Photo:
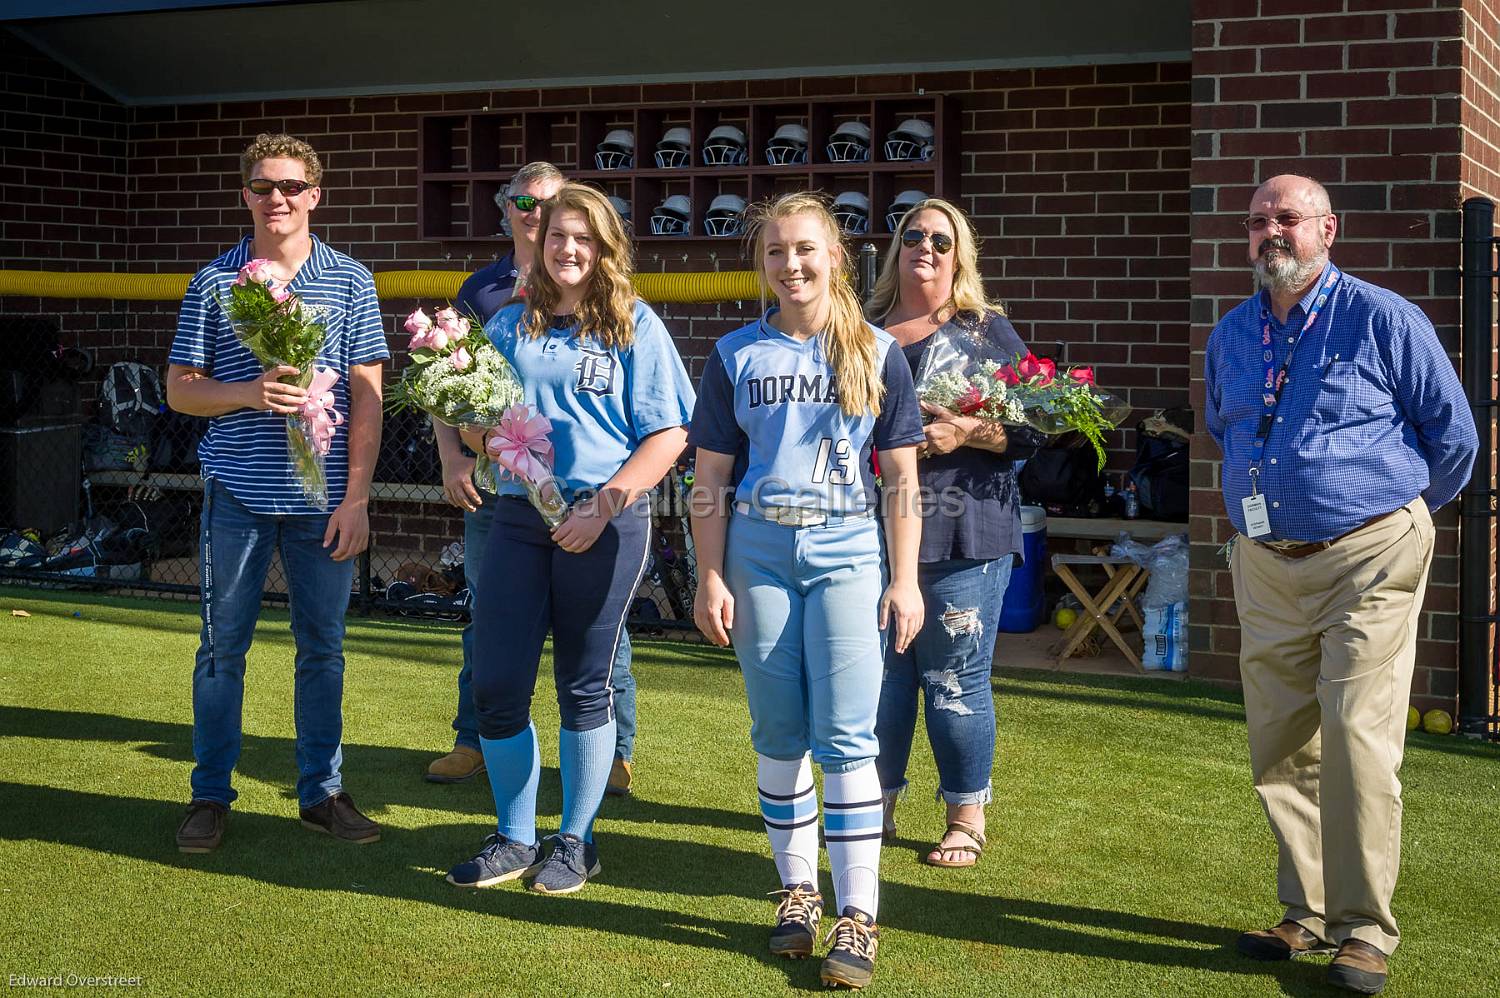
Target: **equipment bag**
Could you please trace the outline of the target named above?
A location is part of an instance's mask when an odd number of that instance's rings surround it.
[[[1030,504],[1044,507],[1049,514],[1059,516],[1090,517],[1099,515],[1103,499],[1104,480],[1098,469],[1096,452],[1089,446],[1044,447],[1027,459],[1018,479],[1023,497]]]
[[[100,421],[115,433],[141,440],[148,439],[158,417],[165,409],[165,391],[159,376],[154,369],[142,363],[125,361],[113,364],[106,373],[100,387]]]

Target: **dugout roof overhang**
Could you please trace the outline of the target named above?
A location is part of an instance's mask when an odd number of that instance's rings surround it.
[[[787,2],[712,3],[699,0],[578,0],[562,3],[453,0],[10,0],[0,7],[0,23],[125,105],[154,105],[279,98],[894,73],[1188,60],[1191,50],[1189,0],[945,0],[941,3],[879,0],[795,0]]]

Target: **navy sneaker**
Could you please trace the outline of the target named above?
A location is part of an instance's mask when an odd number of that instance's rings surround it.
[[[533,881],[531,890],[548,894],[567,894],[580,890],[590,878],[598,875],[601,869],[595,845],[570,834],[559,834],[551,837],[555,844],[552,852]]]
[[[878,942],[879,932],[873,918],[865,912],[852,906],[845,906],[841,915],[829,933],[833,946],[821,965],[821,980],[827,987],[844,986],[856,989],[865,987],[871,981]]]
[[[454,866],[445,879],[456,886],[480,888],[491,886],[530,875],[540,869],[540,844],[524,845],[496,832],[487,837],[481,850],[474,858]]]
[[[804,882],[799,884],[790,884],[772,894],[782,899],[776,910],[776,924],[771,933],[770,948],[771,954],[797,959],[808,957],[813,952],[824,905],[823,898],[812,883]]]

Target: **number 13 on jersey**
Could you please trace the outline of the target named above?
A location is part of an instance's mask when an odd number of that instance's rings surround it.
[[[821,439],[810,483],[817,485],[827,483],[837,486],[846,486],[855,484],[855,472],[852,448],[847,438],[835,440],[827,437]]]

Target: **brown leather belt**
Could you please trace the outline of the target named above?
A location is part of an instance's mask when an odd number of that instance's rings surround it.
[[[1395,514],[1406,507],[1398,507],[1397,509],[1371,517],[1355,528],[1330,540],[1308,543],[1288,548],[1279,548],[1257,539],[1256,543],[1283,557],[1294,559],[1301,559],[1328,549],[1343,539]]]

